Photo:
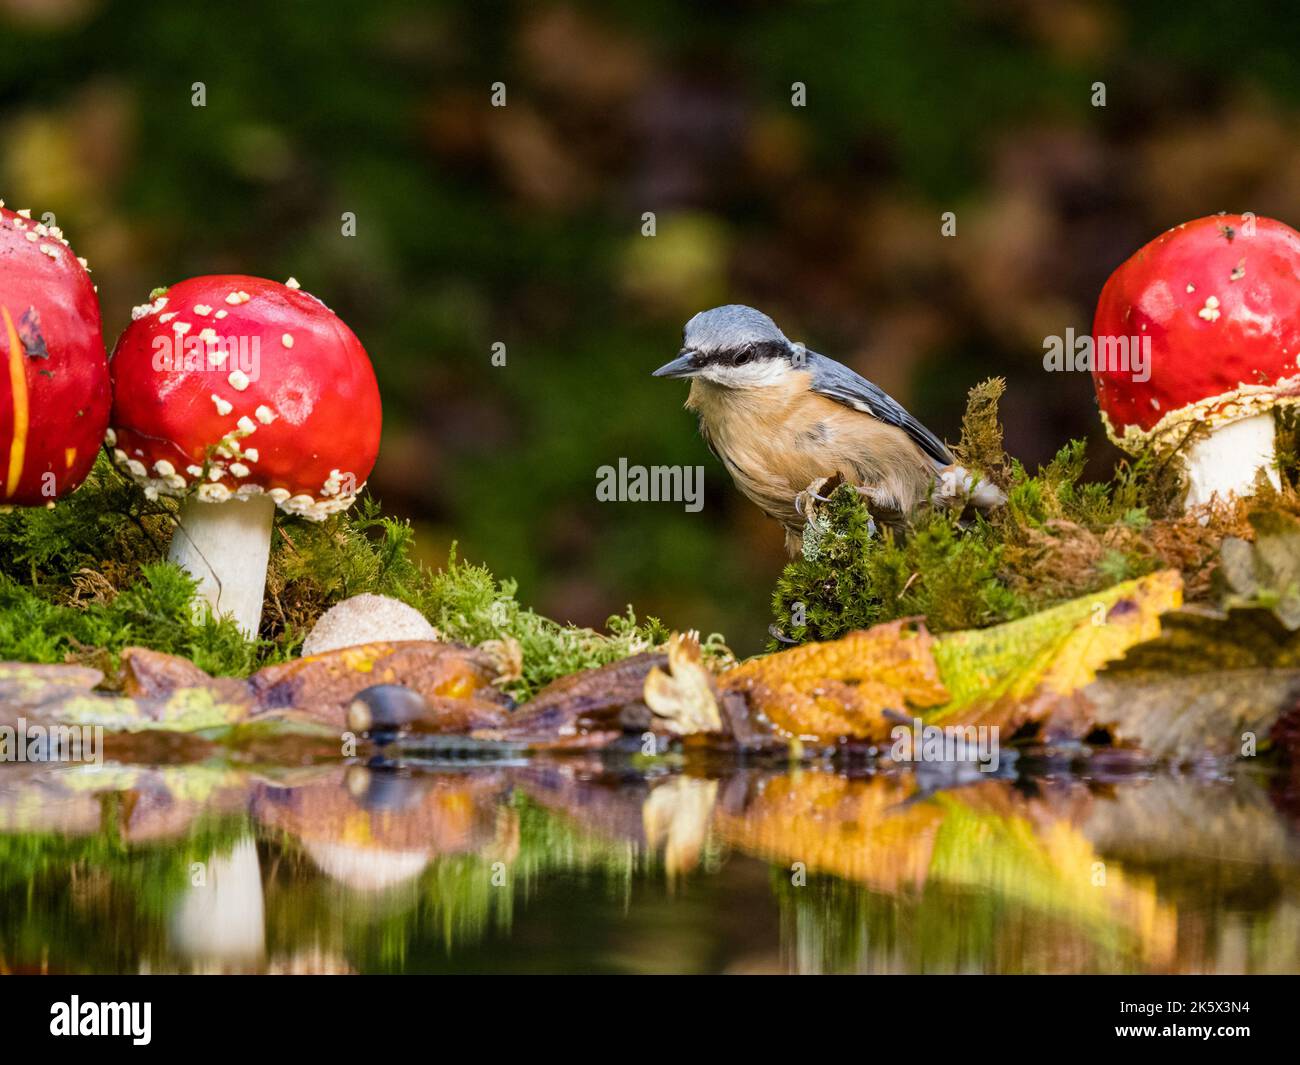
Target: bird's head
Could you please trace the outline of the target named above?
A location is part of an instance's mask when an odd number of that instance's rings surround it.
[[[675,359],[654,371],[653,377],[700,378],[727,388],[751,388],[780,384],[790,373],[806,365],[807,354],[803,345],[790,341],[766,314],[745,305],[727,305],[698,313],[688,321],[683,331],[683,346]]]

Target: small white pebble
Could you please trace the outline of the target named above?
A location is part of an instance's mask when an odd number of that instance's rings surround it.
[[[225,318],[228,314],[227,310],[221,309],[216,311],[214,315],[215,319],[221,319]]]
[[[243,451],[244,457],[251,462],[258,462],[260,457],[258,449],[254,448],[248,448]]]
[[[159,322],[166,323],[177,317],[177,312],[170,312],[159,315]]]
[[[237,424],[239,429],[246,435],[255,432],[257,427],[253,420],[246,415],[239,417]]]
[[[1205,320],[1212,322],[1217,320],[1221,316],[1221,312],[1218,310],[1219,304],[1217,297],[1213,296],[1208,296],[1202,309],[1198,312],[1198,316]]]
[[[269,425],[274,421],[276,416],[272,410],[265,405],[259,405],[255,410],[254,414],[258,421],[264,424]]]
[[[111,448],[115,446],[117,442],[116,434],[114,429],[110,427],[106,430],[104,438],[104,443]]]
[[[205,317],[211,313],[212,309],[209,305],[199,304],[193,307],[193,313],[199,316]]]
[[[296,278],[290,277],[286,282],[286,287],[295,290],[300,289],[300,285]]]
[[[294,339],[292,335],[288,333],[282,335],[281,339],[283,346],[287,349],[291,349],[294,343]]]
[[[248,377],[242,370],[236,369],[231,371],[227,379],[229,384],[238,391],[244,391],[248,386],[250,382]]]
[[[169,477],[175,474],[174,466],[168,461],[164,459],[159,459],[154,464],[155,471],[162,477]]]
[[[203,475],[203,471],[201,467],[197,465],[190,465],[186,467],[186,472],[190,474],[193,477],[200,477]]]
[[[228,401],[216,394],[212,394],[211,398],[216,408],[219,415],[224,416],[230,413],[234,406]]]
[[[230,465],[229,469],[231,474],[238,478],[243,478],[248,476],[250,472],[249,468],[245,465],[236,461]]]

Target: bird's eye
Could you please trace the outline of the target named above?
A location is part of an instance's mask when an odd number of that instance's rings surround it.
[[[742,351],[733,357],[733,365],[738,366],[744,365],[750,361],[752,356],[747,352]]]

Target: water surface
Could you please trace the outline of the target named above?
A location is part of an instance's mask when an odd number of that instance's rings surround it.
[[[844,774],[831,769],[643,768],[586,757],[498,765],[389,769],[339,765],[253,769],[221,761],[177,766],[0,766],[0,971],[17,972],[1042,972],[1300,972],[1300,842],[1284,782],[1261,772],[1189,775],[1127,772],[1100,779],[1060,773],[941,786],[908,772]]]

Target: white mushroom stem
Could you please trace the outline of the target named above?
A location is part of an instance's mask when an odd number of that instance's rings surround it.
[[[1220,501],[1226,501],[1232,497],[1253,494],[1257,471],[1264,469],[1270,482],[1280,488],[1279,476],[1274,466],[1274,418],[1270,412],[1221,425],[1193,442],[1185,455],[1188,489],[1185,506],[1189,508],[1210,502],[1216,495]]]
[[[169,559],[182,567],[198,581],[198,594],[211,605],[214,615],[231,615],[246,637],[252,639],[259,631],[275,504],[269,496],[261,495],[244,500],[234,499],[222,502],[204,502],[191,498],[182,504],[168,554]]]

